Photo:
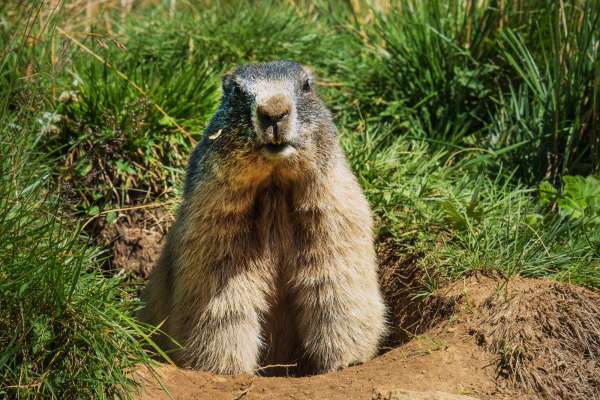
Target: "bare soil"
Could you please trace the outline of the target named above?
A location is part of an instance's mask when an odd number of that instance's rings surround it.
[[[110,249],[111,256],[109,260],[109,269],[123,271],[132,276],[146,279],[159,256],[167,230],[173,219],[172,215],[163,207],[148,209],[140,209],[121,213],[116,221],[110,224],[103,222],[100,228],[100,241],[102,245]]]
[[[418,300],[415,296],[423,291],[423,270],[419,265],[420,255],[398,255],[392,243],[384,241],[378,245],[381,284],[388,308],[392,331],[383,344],[381,355],[366,363],[328,374],[300,377],[285,376],[267,377],[268,367],[257,370],[256,375],[220,376],[202,371],[185,370],[162,363],[156,370],[162,383],[174,399],[459,399],[451,395],[464,395],[479,399],[600,399],[600,294],[584,288],[548,280],[517,278],[505,279],[482,275],[472,276],[447,285],[425,300]],[[113,251],[113,266],[145,278],[160,251],[166,227],[170,222],[169,214],[160,210],[151,210],[121,219],[104,231],[103,236]],[[138,370],[138,380],[142,385],[138,399],[169,399],[169,395],[146,368]]]
[[[496,356],[479,346],[470,331],[469,323],[471,311],[462,303],[452,318],[421,334],[365,364],[352,367],[333,373],[307,377],[270,377],[243,375],[234,377],[217,376],[203,371],[192,371],[164,365],[158,369],[162,382],[176,399],[370,399],[379,391],[392,386],[406,390],[421,391],[439,391],[473,396],[482,399],[525,399],[529,398],[520,388],[510,388],[497,379]],[[145,390],[140,399],[167,399],[168,395],[156,384],[147,371],[143,371]],[[480,292],[479,285],[483,285],[488,293],[495,285],[493,281],[487,278],[481,282],[474,279],[468,284]],[[455,298],[455,294],[450,291],[448,297]]]
[[[231,377],[215,375],[207,372],[186,370],[167,365],[160,366],[157,371],[164,385],[175,399],[360,399],[383,398],[451,398],[447,394],[461,394],[480,399],[600,399],[600,361],[599,350],[600,295],[582,288],[550,281],[518,278],[505,281],[483,276],[474,276],[450,285],[438,293],[438,297],[446,299],[442,304],[454,303],[453,312],[430,328],[367,363],[328,374],[305,377],[270,377],[245,375]],[[146,370],[141,370],[142,391],[139,399],[165,399],[170,398]],[[440,391],[446,393],[441,397],[386,397],[381,393],[389,393],[390,388],[422,392]]]

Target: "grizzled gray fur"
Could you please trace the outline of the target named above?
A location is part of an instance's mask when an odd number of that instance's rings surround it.
[[[313,79],[307,69],[295,62],[279,61],[266,64],[244,65],[224,77],[221,103],[189,161],[183,199],[159,261],[152,274],[144,295],[146,304],[140,316],[147,322],[162,325],[162,330],[182,345],[180,349],[163,335],[156,340],[166,350],[173,349],[172,356],[179,365],[228,374],[253,373],[259,365],[300,363],[302,369],[316,372],[331,371],[372,358],[385,328],[384,307],[377,281],[371,213],[361,189],[349,168],[337,140],[335,127],[330,112],[315,92]]]

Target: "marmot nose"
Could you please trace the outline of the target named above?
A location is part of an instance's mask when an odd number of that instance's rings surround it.
[[[257,106],[257,115],[259,120],[262,125],[267,126],[274,125],[283,120],[287,117],[289,113],[289,109],[281,110],[272,110],[262,106]]]
[[[286,124],[287,119],[290,113],[291,105],[289,100],[286,96],[280,95],[275,95],[257,105],[256,111],[258,120],[262,129],[268,133],[274,143],[280,143],[282,134],[285,134]]]

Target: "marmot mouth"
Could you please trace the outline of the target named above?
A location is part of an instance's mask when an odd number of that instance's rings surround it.
[[[296,152],[295,148],[292,144],[288,143],[283,143],[277,144],[273,143],[269,143],[262,146],[262,153],[269,158],[283,158],[288,156]]]
[[[269,143],[265,145],[265,147],[266,149],[271,152],[276,153],[280,152],[284,150],[288,147],[291,147],[291,145],[287,143],[283,143],[277,144],[273,143]]]

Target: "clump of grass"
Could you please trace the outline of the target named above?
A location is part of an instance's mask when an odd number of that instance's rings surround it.
[[[103,49],[103,41],[88,40],[80,41],[65,33],[78,47],[72,54],[72,60],[56,83],[62,85],[53,110],[58,120],[54,134],[43,141],[48,151],[64,157],[64,165],[59,170],[65,182],[70,184],[83,200],[80,205],[91,213],[95,213],[106,204],[118,205],[156,198],[172,186],[174,177],[171,167],[180,167],[203,124],[216,103],[217,81],[211,68],[205,63],[192,63],[175,55],[160,64],[128,55],[126,45],[110,43],[110,49]]]
[[[107,204],[120,205],[156,198],[173,184],[174,176],[170,167],[180,167],[184,163],[189,149],[215,103],[216,85],[212,70],[206,65],[189,63],[175,58],[166,69],[157,68],[154,64],[119,62],[110,58],[106,60],[112,67],[82,54],[69,72],[74,78],[72,87],[64,88],[62,93],[64,101],[58,103],[55,112],[59,120],[55,134],[47,136],[45,143],[48,150],[64,157],[65,163],[59,170],[65,182],[70,183],[84,201],[80,204],[88,210],[97,209]],[[126,74],[128,79],[144,86],[143,93],[127,81],[118,76],[115,71]],[[91,187],[95,190],[85,190]]]
[[[441,205],[446,213],[446,220],[452,233],[436,251],[430,252],[429,260],[453,279],[474,271],[500,272],[506,276],[517,275],[541,278],[553,278],[599,288],[600,273],[589,267],[599,264],[600,258],[597,247],[600,242],[600,231],[597,225],[585,220],[564,217],[552,210],[548,210],[537,201],[535,191],[501,182],[482,180],[471,182],[473,189],[467,187],[445,200]]]
[[[559,6],[552,2],[541,2],[540,8],[529,11],[528,29],[506,29],[499,40],[500,53],[507,66],[504,71],[511,78],[507,90],[500,94],[489,136],[493,149],[511,148],[505,154],[504,160],[518,167],[526,179],[534,182],[544,178],[550,178],[557,184],[564,175],[600,173],[600,67],[600,8],[595,1],[583,1],[579,3],[566,3]]]
[[[390,122],[396,133],[422,139],[446,148],[486,148],[495,154],[489,159],[517,168],[517,177],[531,183],[550,176],[558,184],[562,175],[597,173],[600,169],[598,151],[599,131],[598,115],[600,48],[600,10],[594,1],[563,4],[547,0],[499,6],[494,2],[437,1],[423,2],[403,0],[384,13],[378,13],[374,24],[355,30],[355,40],[366,47],[367,56],[360,59],[352,85],[355,93],[364,93],[358,97],[363,112],[373,121]]]
[[[371,114],[376,113],[378,119],[391,122],[402,132],[415,137],[422,137],[443,143],[462,144],[471,135],[476,135],[486,126],[497,80],[497,66],[493,61],[494,46],[492,42],[499,19],[497,12],[476,2],[469,2],[471,9],[462,1],[440,1],[420,2],[405,0],[398,3],[386,13],[377,13],[375,23],[356,39],[367,43],[369,57],[360,73],[363,78],[356,89],[366,94],[364,106]]]
[[[43,83],[34,76],[23,77],[31,64],[32,47],[20,43],[22,33],[26,38],[29,33],[0,31],[5,51],[0,62],[0,255],[0,397],[20,399],[49,398],[59,399],[74,398],[130,398],[135,388],[135,369],[140,364],[152,365],[142,345],[149,329],[139,324],[130,316],[139,304],[125,287],[121,276],[105,276],[98,265],[102,255],[81,233],[77,223],[61,212],[64,207],[52,178],[55,163],[40,154],[40,144],[52,131],[55,120],[52,114],[42,112],[48,104],[48,94]],[[23,5],[25,14],[37,18],[40,4]]]
[[[267,62],[277,59],[289,59],[307,63],[317,67],[328,66],[335,41],[331,36],[333,30],[324,25],[317,14],[299,6],[287,5],[268,0],[263,2],[257,7],[249,7],[243,2],[217,2],[202,6],[191,4],[184,5],[179,8],[174,18],[169,18],[162,8],[151,9],[131,21],[125,29],[130,57],[142,62],[162,64],[174,57],[182,58],[194,63],[208,62],[215,67],[217,73],[223,72],[242,63]]]
[[[379,219],[379,236],[394,241],[398,253],[424,255],[419,265],[427,271],[422,275],[450,281],[478,271],[500,274],[506,277],[514,275],[552,278],[600,289],[600,227],[595,201],[590,200],[597,189],[583,183],[569,193],[550,192],[547,186],[543,186],[546,197],[540,201],[540,191],[516,183],[506,174],[499,174],[495,180],[478,173],[482,166],[482,160],[476,152],[467,153],[432,150],[431,146],[402,136],[392,138],[390,127],[377,126],[367,129],[357,134],[344,133],[343,142],[355,170]],[[437,284],[423,282],[425,288],[435,288]]]
[[[0,148],[0,281],[0,397],[27,399],[32,398],[128,398],[135,385],[133,374],[137,365],[151,362],[140,341],[147,329],[132,319],[131,312],[138,306],[122,285],[122,276],[105,277],[97,265],[98,251],[88,245],[69,221],[55,212],[61,203],[49,191],[49,170],[38,159],[31,143],[37,136],[29,130],[36,128],[26,121],[3,118]]]

